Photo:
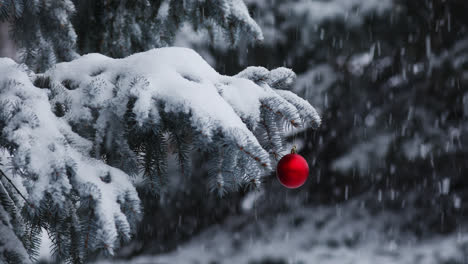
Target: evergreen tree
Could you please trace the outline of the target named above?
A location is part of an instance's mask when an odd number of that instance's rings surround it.
[[[0,57],[0,147],[2,151],[0,186],[0,243],[0,260],[7,263],[27,263],[37,255],[41,230],[45,228],[53,244],[53,253],[59,261],[82,263],[97,255],[112,254],[134,234],[142,213],[141,203],[134,184],[140,183],[149,194],[162,196],[167,182],[168,155],[173,154],[177,157],[183,176],[190,173],[190,152],[196,149],[209,155],[209,187],[219,194],[244,186],[257,188],[261,181],[261,177],[270,173],[279,155],[284,154],[283,134],[288,127],[316,127],[321,123],[318,114],[309,103],[288,90],[296,77],[291,70],[281,67],[271,71],[261,67],[250,67],[233,76],[220,75],[192,50],[181,48],[150,49],[172,44],[176,31],[186,22],[196,30],[200,28],[223,35],[232,46],[241,39],[262,40],[262,32],[250,16],[244,3],[239,0],[209,1],[42,1],[0,1],[0,21],[8,21],[12,24],[11,34],[20,50],[22,64]],[[115,59],[97,53],[80,56],[89,52],[98,52],[122,59]]]

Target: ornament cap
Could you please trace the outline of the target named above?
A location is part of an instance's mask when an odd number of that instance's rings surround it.
[[[296,145],[293,145],[292,149],[291,150],[291,154],[296,154],[297,153],[297,149]]]

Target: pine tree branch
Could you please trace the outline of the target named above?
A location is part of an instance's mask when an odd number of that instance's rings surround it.
[[[16,186],[11,180],[10,178],[9,180],[9,176],[8,178],[5,173],[0,169],[0,176],[3,176],[13,187],[16,191],[24,200],[29,206],[30,204],[20,191]]]
[[[293,120],[294,119],[288,120],[285,116],[281,111],[277,111],[275,112],[272,108],[265,104],[261,104],[261,107],[264,108],[273,113],[280,116],[280,117],[285,119],[291,123],[293,127],[299,127],[299,123],[298,125],[297,121]]]
[[[262,121],[258,122],[262,125],[265,130],[267,137],[268,140],[271,146],[273,146],[273,141],[271,136],[271,132],[270,132],[266,123],[263,119]],[[277,161],[280,155],[280,154],[273,149],[271,149],[270,153],[274,156]]]

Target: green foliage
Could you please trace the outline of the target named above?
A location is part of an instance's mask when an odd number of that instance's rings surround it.
[[[75,10],[73,4],[70,0],[60,1],[49,1],[51,0],[37,2],[35,1],[22,0],[18,1],[4,1],[7,2],[17,2],[15,6],[19,6],[22,8],[5,7],[9,8],[5,20],[11,21],[11,36],[20,49],[20,56],[22,61],[35,71],[43,71],[52,66],[59,61],[68,61],[77,57],[78,55],[75,49],[76,39],[76,34],[70,19]]]
[[[19,0],[17,1],[2,1],[0,8],[0,21],[9,21],[11,25],[11,35],[20,49],[21,59],[31,69],[35,72],[42,72],[53,66],[57,62],[72,60],[82,54],[97,52],[115,57],[124,57],[134,53],[171,45],[179,29],[184,23],[188,23],[196,30],[206,29],[215,35],[218,28],[231,44],[236,44],[243,34],[249,37],[243,39],[261,40],[263,36],[259,27],[250,17],[244,3],[239,0],[206,1],[154,0],[125,1],[111,0],[86,0],[82,1],[74,0],[49,0],[41,1]]]

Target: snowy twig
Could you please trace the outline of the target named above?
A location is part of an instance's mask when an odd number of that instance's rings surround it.
[[[13,187],[16,191],[25,201],[29,206],[29,202],[27,200],[20,191],[11,180],[10,178],[9,180],[9,176],[8,178],[5,173],[0,169],[0,176],[3,176]]]

